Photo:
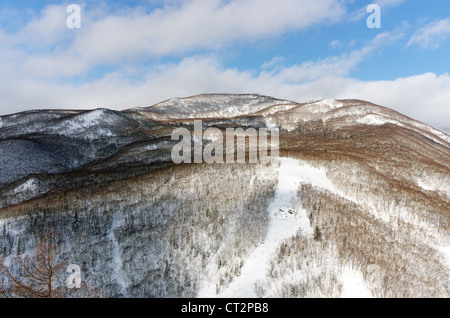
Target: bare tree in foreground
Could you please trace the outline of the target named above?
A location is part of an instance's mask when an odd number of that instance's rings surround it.
[[[45,229],[42,234],[35,251],[31,256],[20,256],[18,252],[11,261],[9,268],[5,264],[5,260],[0,254],[0,297],[15,298],[61,298],[65,297],[76,298],[91,298],[108,297],[97,288],[87,284],[86,282],[81,282],[80,286],[72,288],[66,288],[64,282],[68,282],[60,278],[65,273],[67,273],[68,263],[59,259],[62,252],[61,246],[57,241],[57,232],[53,230]]]
[[[5,297],[42,298],[58,298],[63,297],[65,290],[64,286],[57,286],[58,279],[65,271],[67,264],[58,260],[62,250],[57,242],[57,236],[55,231],[46,230],[43,233],[35,251],[31,256],[22,257],[18,254],[13,258],[14,264],[19,265],[16,271],[7,267],[4,259],[0,258],[0,271],[6,278],[7,286],[0,286],[0,293]]]

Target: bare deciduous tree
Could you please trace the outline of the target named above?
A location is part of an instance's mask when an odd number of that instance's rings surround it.
[[[0,294],[6,297],[35,298],[58,298],[63,297],[65,290],[64,286],[57,286],[58,279],[65,271],[67,264],[58,259],[61,252],[60,247],[56,240],[57,236],[55,231],[47,230],[43,233],[35,251],[31,256],[23,256],[17,255],[13,258],[14,265],[18,265],[17,272],[5,265],[5,260],[0,258],[0,273],[4,275],[5,279],[5,286],[0,286]]]

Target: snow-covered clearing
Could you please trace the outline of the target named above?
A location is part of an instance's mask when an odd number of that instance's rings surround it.
[[[12,195],[25,193],[29,192],[27,193],[35,194],[39,189],[39,180],[35,178],[31,178],[29,179],[18,186],[12,191],[11,192]]]
[[[114,232],[117,226],[117,222],[115,219],[107,237],[111,240],[113,249],[112,252],[112,261],[114,265],[114,277],[121,287],[121,292],[126,295],[126,291],[129,285],[126,275],[124,271],[123,261],[121,255],[121,249],[117,239]]]
[[[268,231],[264,242],[258,247],[248,256],[241,270],[241,275],[237,277],[225,288],[218,294],[216,294],[214,285],[207,282],[203,282],[198,293],[198,297],[249,298],[257,297],[254,288],[256,282],[264,280],[269,267],[269,263],[271,259],[275,254],[281,242],[285,239],[295,235],[299,230],[302,235],[312,236],[313,232],[306,212],[302,207],[297,195],[298,188],[301,183],[305,183],[340,194],[327,177],[324,171],[292,158],[280,158],[280,164],[278,170],[278,183],[274,199],[269,208],[270,221]],[[352,286],[356,280],[354,276],[348,275],[344,279],[349,278],[350,286]],[[348,293],[354,289],[350,288]],[[358,289],[355,293],[359,293]]]
[[[367,287],[364,281],[364,279],[360,271],[355,270],[348,267],[342,274],[341,279],[343,286],[342,292],[341,294],[341,298],[372,298],[372,294]]]
[[[442,246],[442,247],[438,249],[443,255],[446,261],[446,264],[449,269],[450,269],[450,246],[448,245],[446,246]]]
[[[270,260],[276,251],[281,241],[295,234],[300,228],[303,233],[308,234],[312,234],[308,218],[305,211],[301,209],[297,200],[297,189],[304,176],[303,170],[300,166],[298,161],[290,158],[281,158],[278,173],[278,183],[274,200],[269,207],[270,221],[268,232],[264,242],[249,255],[242,269],[240,276],[235,278],[217,297],[257,297],[254,288],[256,282],[265,278]]]

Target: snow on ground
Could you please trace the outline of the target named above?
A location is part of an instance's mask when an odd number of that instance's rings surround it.
[[[139,111],[150,112],[154,110],[170,118],[196,118],[200,117],[205,118],[232,118],[247,115],[264,110],[275,105],[292,104],[292,102],[284,100],[279,100],[257,95],[210,95],[206,94],[184,98],[174,98],[148,108],[135,108]]]
[[[341,282],[343,283],[343,287],[341,295],[341,298],[373,298],[371,293],[365,284],[363,276],[360,271],[347,267],[344,271],[341,276]]]
[[[39,180],[35,178],[31,178],[29,179],[18,186],[11,192],[12,195],[17,194],[28,192],[31,192],[32,194],[36,193],[39,189]]]
[[[268,232],[263,244],[258,247],[248,258],[243,267],[240,276],[235,278],[226,289],[225,289],[217,296],[226,298],[231,297],[256,297],[254,286],[256,282],[265,278],[268,268],[269,261],[275,253],[281,241],[293,235],[295,235],[299,228],[306,234],[312,234],[308,218],[304,210],[299,210],[296,198],[298,186],[302,180],[303,174],[297,160],[286,158],[281,158],[280,163],[278,181],[274,200],[269,207],[270,221]]]
[[[9,197],[8,204],[15,204],[32,198],[44,193],[48,191],[48,186],[45,182],[41,182],[38,178],[30,178],[19,185],[13,189],[5,193],[6,196]],[[6,200],[5,203],[6,206]]]
[[[269,116],[279,112],[287,111],[291,109],[300,106],[297,104],[277,104],[273,106],[272,106],[269,108],[262,111],[262,114],[265,116]]]
[[[421,188],[426,191],[439,191],[444,192],[450,199],[450,184],[449,184],[445,181],[445,177],[443,178],[439,178],[439,176],[429,176],[425,175],[418,178],[417,179],[417,185]]]
[[[215,286],[206,282],[202,283],[198,293],[197,297],[244,298],[253,298],[257,296],[254,290],[255,283],[265,279],[270,260],[275,254],[279,245],[283,240],[296,234],[298,230],[305,235],[312,236],[313,232],[308,219],[306,211],[302,208],[297,195],[298,188],[301,183],[309,183],[317,187],[332,191],[336,193],[338,192],[326,176],[325,171],[311,166],[298,160],[290,158],[280,158],[280,165],[278,169],[278,184],[276,190],[274,199],[269,207],[270,222],[265,241],[248,256],[241,270],[241,275],[237,277],[225,288],[217,295],[215,293]]]
[[[450,269],[450,246],[443,246],[438,249],[443,255],[446,261],[446,264],[449,269]]]
[[[342,107],[343,105],[342,103],[334,99],[324,99],[307,105],[307,109],[312,113],[316,114],[317,113],[324,113],[336,108]]]
[[[325,99],[321,101],[321,103],[326,105],[330,107],[330,109],[332,109],[339,108],[343,106],[343,103],[335,99]]]
[[[435,190],[433,186],[421,179],[418,179],[417,182],[418,186],[427,191],[433,191]]]
[[[113,248],[112,253],[112,261],[114,265],[114,273],[113,275],[115,279],[121,287],[121,292],[126,296],[126,291],[129,285],[128,281],[123,268],[123,261],[121,255],[121,249],[118,241],[113,231],[117,228],[117,220],[114,220],[110,230],[107,236],[112,243]]]
[[[362,117],[356,119],[357,122],[361,124],[371,125],[375,125],[394,124],[401,127],[406,127],[414,130],[438,143],[447,147],[447,144],[443,143],[442,140],[448,143],[450,142],[450,138],[449,135],[420,122],[414,121],[413,120],[400,122],[400,121],[383,115],[377,114],[367,114]]]
[[[114,124],[114,118],[108,114],[107,109],[96,109],[91,111],[86,111],[71,118],[63,121],[54,127],[53,128],[54,132],[63,135],[84,134],[84,137],[88,139],[94,139],[100,135],[107,136],[113,136],[113,133],[107,128],[101,127],[107,125],[109,126]]]
[[[410,124],[414,127],[418,129],[426,131],[440,138],[448,143],[450,143],[450,138],[449,134],[443,132],[434,128],[433,127],[421,122],[417,121],[412,121]],[[439,143],[441,142],[434,140]]]
[[[391,124],[395,124],[401,126],[401,125],[398,121],[388,118],[387,117],[375,114],[368,114],[363,117],[357,119],[357,122],[361,124],[374,125],[382,125],[390,123]]]

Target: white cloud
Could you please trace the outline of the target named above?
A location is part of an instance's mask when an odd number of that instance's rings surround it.
[[[275,56],[268,62],[266,62],[261,65],[261,69],[264,70],[269,70],[274,71],[279,70],[283,68],[283,64],[286,62],[286,58],[281,56]]]
[[[297,83],[314,80],[325,77],[347,76],[350,72],[352,70],[366,58],[375,52],[380,48],[391,44],[395,42],[403,36],[403,32],[395,31],[390,33],[388,32],[379,33],[376,37],[360,49],[354,50],[349,53],[346,53],[339,56],[328,57],[318,61],[307,61],[299,65],[293,65],[280,71],[276,76],[286,83]]]
[[[9,30],[9,32],[0,29],[1,35],[0,42],[13,46],[17,46],[31,53],[43,51],[52,51],[54,47],[73,38],[66,25],[66,7],[61,5],[49,5],[44,8],[37,14],[31,14],[24,9],[21,15],[17,12],[11,14],[4,19],[7,21],[18,19],[19,20],[25,16],[29,16],[29,21],[25,23],[15,31]],[[8,12],[12,11],[4,9]]]
[[[132,82],[124,72],[113,73],[93,83],[80,85],[66,84],[54,85],[48,82],[42,82],[34,80],[22,81],[21,86],[1,91],[0,111],[14,112],[34,108],[85,108],[106,107],[121,110],[133,107],[148,106],[172,97],[183,97],[203,93],[258,93],[301,102],[325,98],[354,98],[366,100],[394,109],[413,118],[432,124],[448,126],[450,115],[450,76],[446,73],[439,76],[429,73],[387,81],[362,81],[345,76],[324,74],[314,80],[301,83],[290,82],[282,73],[272,74],[264,71],[256,75],[252,72],[226,68],[214,57],[197,56],[183,59],[180,63],[169,64],[149,69],[143,79],[138,82]],[[21,105],[13,111],[9,105]],[[289,72],[289,67],[283,71]]]
[[[335,95],[339,98],[354,98],[367,100],[384,106],[389,107],[413,118],[428,123],[443,126],[448,126],[450,117],[450,77],[447,72],[438,76],[433,73],[422,74],[398,79],[391,81],[371,81],[367,82],[354,80],[350,80],[342,87],[342,91]]]
[[[446,18],[439,21],[432,22],[428,24],[416,32],[410,39],[407,46],[418,45],[422,47],[427,48],[435,49],[439,47],[443,41],[444,41],[449,37],[450,33],[450,18]]]
[[[330,42],[329,45],[332,48],[338,48],[343,46],[343,43],[339,40],[334,40]]]
[[[65,7],[60,5],[51,5],[44,8],[41,12],[40,17],[34,19],[26,25],[16,37],[16,41],[20,42],[21,44],[34,49],[47,48],[50,46],[65,40],[69,33],[66,27],[66,16]]]
[[[149,13],[139,8],[116,12],[106,15],[101,15],[98,10],[82,10],[82,27],[79,31],[66,29],[65,18],[66,13],[64,6],[48,6],[41,12],[41,16],[28,24],[12,37],[17,44],[48,48],[47,52],[32,52],[32,56],[24,65],[25,71],[50,77],[81,75],[98,64],[116,64],[154,57],[185,54],[200,49],[218,49],[235,43],[254,42],[263,38],[268,38],[294,30],[305,29],[318,23],[333,23],[339,20],[345,12],[344,6],[337,0],[310,1],[306,0],[234,0],[228,1],[218,0],[171,1],[164,6]]]
[[[195,56],[182,59],[180,63],[160,65],[146,70],[121,67],[119,71],[107,75],[103,78],[94,82],[76,86],[68,84],[64,85],[49,79],[42,81],[44,76],[57,70],[61,74],[71,74],[86,66],[80,66],[78,59],[42,59],[30,57],[25,64],[26,78],[15,68],[9,70],[9,80],[14,79],[20,82],[19,86],[6,89],[4,84],[3,97],[0,106],[5,109],[10,105],[21,105],[12,112],[30,108],[62,107],[67,108],[111,107],[120,109],[155,103],[162,99],[208,92],[245,92],[252,91],[267,95],[266,91],[278,96],[278,92],[287,92],[293,87],[301,87],[301,84],[326,78],[343,78],[366,57],[378,49],[395,41],[403,35],[395,32],[391,33],[384,32],[379,34],[365,46],[349,53],[316,61],[307,61],[297,65],[283,66],[283,57],[276,57],[261,66],[262,71],[258,74],[248,71],[240,71],[233,69],[224,69],[218,59],[214,56],[204,57]],[[138,82],[129,80],[136,77],[141,78]],[[280,97],[293,95],[287,93]]]

